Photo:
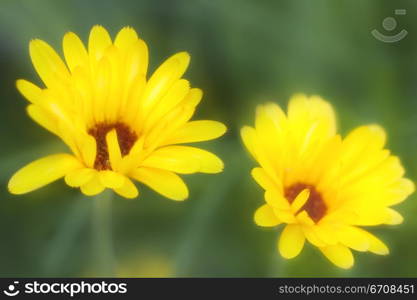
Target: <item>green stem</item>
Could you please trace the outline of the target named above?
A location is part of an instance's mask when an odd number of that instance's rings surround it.
[[[276,277],[274,278],[281,277],[285,277],[286,271],[286,266],[287,264],[284,258],[282,258],[276,248],[277,247],[274,247],[273,252],[270,259],[269,269],[267,271],[266,277]]]
[[[93,231],[94,253],[96,264],[97,275],[103,277],[114,277],[114,253],[112,237],[112,208],[111,210],[113,191],[106,191],[94,198],[93,217]]]
[[[223,174],[217,176],[202,194],[201,198],[195,201],[199,203],[195,208],[194,212],[191,214],[184,231],[182,238],[178,243],[178,247],[175,259],[175,277],[188,277],[193,275],[193,265],[198,259],[199,252],[198,249],[203,244],[214,218],[216,211],[219,207],[233,184],[239,180],[238,168],[231,168],[226,170]],[[236,154],[232,159],[231,154],[234,149],[229,146],[224,157],[229,157],[230,166],[237,162],[242,158]]]
[[[86,200],[84,195],[72,201],[70,207],[68,207],[68,213],[62,217],[62,222],[57,227],[56,233],[49,243],[45,250],[46,254],[46,259],[43,263],[43,272],[45,276],[51,276],[55,277],[61,275],[63,264],[66,260],[66,258],[74,248],[74,244],[80,233],[87,224],[87,222],[90,212],[90,205]]]

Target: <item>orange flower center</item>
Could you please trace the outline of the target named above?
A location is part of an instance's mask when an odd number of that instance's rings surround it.
[[[313,221],[317,223],[325,214],[327,210],[327,207],[320,193],[316,190],[314,186],[302,183],[296,183],[285,189],[285,197],[291,204],[299,194],[299,193],[305,189],[309,189],[310,193],[309,197],[304,205],[301,207],[299,211],[305,210]]]
[[[89,129],[88,133],[95,138],[96,142],[96,156],[94,164],[94,168],[98,170],[111,170],[111,168],[106,138],[107,133],[114,129],[116,130],[119,145],[122,156],[127,155],[137,139],[136,133],[131,130],[128,126],[120,122],[114,123],[100,123]]]

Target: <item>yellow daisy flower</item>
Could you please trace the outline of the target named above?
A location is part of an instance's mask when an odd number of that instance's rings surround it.
[[[287,115],[277,105],[272,103],[257,107],[255,127],[242,127],[241,134],[245,146],[260,165],[252,170],[252,175],[256,181],[265,191],[265,203],[255,211],[254,219],[257,225],[268,227],[276,226],[282,223],[286,223],[278,242],[278,250],[283,257],[288,259],[296,257],[301,251],[306,240],[319,249],[331,262],[342,268],[349,268],[355,263],[351,250],[371,252],[385,256],[389,251],[385,244],[370,233],[359,227],[386,224],[394,225],[402,222],[402,216],[390,207],[402,201],[414,191],[414,185],[410,180],[403,178],[404,170],[398,158],[384,148],[386,137],[384,130],[376,125],[361,126],[352,131],[343,140],[336,132],[335,114],[329,103],[315,96],[309,98],[303,95],[296,95],[289,102]]]
[[[222,123],[207,120],[189,121],[202,97],[202,90],[190,87],[189,81],[181,78],[188,66],[191,57],[184,51],[169,57],[147,80],[148,52],[146,43],[140,39],[132,28],[126,27],[119,31],[113,43],[106,29],[95,25],[90,32],[87,50],[76,34],[69,32],[63,37],[63,51],[66,63],[62,61],[58,54],[45,42],[37,39],[30,42],[30,56],[36,70],[46,87],[42,89],[27,80],[17,80],[17,87],[23,96],[29,100],[28,113],[33,120],[62,139],[72,152],[55,154],[35,161],[22,168],[10,179],[8,187],[12,194],[23,194],[39,188],[62,177],[70,187],[79,187],[85,195],[97,195],[107,187],[126,198],[138,197],[138,191],[131,178],[141,182],[168,198],[175,200],[183,200],[188,197],[188,190],[182,179],[176,174],[207,173],[217,173],[222,171],[223,163],[217,156],[205,150],[180,144],[214,139],[224,134],[226,128]]]

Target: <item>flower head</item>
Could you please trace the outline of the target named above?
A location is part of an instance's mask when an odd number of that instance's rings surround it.
[[[226,129],[222,123],[207,120],[189,121],[202,97],[202,90],[190,87],[189,81],[181,78],[188,66],[190,58],[186,52],[177,53],[169,58],[147,79],[148,48],[132,28],[126,27],[119,31],[113,42],[104,27],[94,26],[90,32],[87,49],[76,34],[69,32],[63,38],[64,63],[56,52],[44,41],[34,39],[30,43],[30,55],[34,66],[46,87],[41,88],[26,80],[17,80],[17,88],[30,103],[27,110],[33,120],[62,139],[72,152],[56,154],[39,159],[22,168],[10,179],[8,187],[11,193],[20,194],[32,191],[64,176],[67,184],[72,187],[79,187],[85,195],[95,195],[108,188],[127,198],[138,197],[138,191],[131,178],[141,182],[170,199],[182,200],[188,197],[188,190],[183,181],[176,173],[189,174],[198,172],[215,173],[222,171],[223,163],[217,156],[204,150],[180,144],[214,139],[222,135]]]
[[[386,137],[384,130],[376,125],[361,126],[352,131],[343,140],[336,132],[335,116],[331,105],[318,97],[307,97],[303,95],[296,95],[289,101],[287,115],[276,105],[272,103],[257,107],[255,127],[244,127],[241,132],[245,146],[260,165],[252,170],[252,175],[256,181],[265,191],[265,203],[256,210],[254,218],[257,225],[269,227],[286,224],[278,241],[278,249],[282,256],[289,259],[297,256],[301,251],[306,240],[318,248],[331,262],[342,268],[349,268],[355,263],[351,250],[368,251],[383,255],[388,254],[388,249],[382,241],[360,227],[384,224],[396,225],[402,222],[402,216],[390,207],[402,201],[414,191],[414,185],[410,180],[403,178],[404,170],[398,158],[384,148]]]

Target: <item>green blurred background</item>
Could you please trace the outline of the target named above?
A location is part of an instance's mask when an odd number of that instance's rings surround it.
[[[255,164],[242,148],[238,133],[241,126],[253,123],[255,105],[264,101],[275,101],[285,106],[290,95],[297,92],[320,95],[332,102],[339,116],[339,127],[343,135],[358,125],[377,122],[386,128],[389,135],[389,148],[401,157],[410,178],[417,180],[417,110],[417,1],[333,1],[329,0],[243,1],[205,0],[184,1],[108,1],[0,0],[0,199],[0,276],[223,276],[261,277],[266,276],[417,276],[417,246],[415,242],[417,225],[417,203],[414,195],[397,208],[406,218],[400,226],[371,228],[390,246],[391,254],[385,257],[355,252],[356,264],[351,270],[338,270],[309,244],[295,260],[285,262],[276,252],[276,240],[281,229],[263,229],[253,224],[253,212],[263,201],[262,191],[250,177],[250,170]],[[206,92],[195,118],[216,119],[227,124],[230,130],[222,139],[200,145],[219,154],[226,163],[225,171],[218,175],[197,174],[185,177],[190,189],[190,198],[184,202],[169,201],[141,185],[141,198],[131,201],[115,197],[111,205],[113,249],[106,247],[106,236],[98,238],[93,199],[83,197],[78,190],[67,187],[62,180],[27,195],[15,196],[8,194],[6,187],[8,180],[15,170],[34,159],[66,149],[60,141],[31,121],[25,112],[26,101],[17,92],[14,81],[19,77],[40,83],[28,56],[28,41],[33,38],[42,38],[61,52],[61,39],[66,31],[75,31],[86,41],[90,28],[96,24],[104,25],[113,35],[125,25],[133,26],[150,47],[151,70],[173,53],[184,50],[191,52],[192,60],[186,78]],[[394,34],[405,28],[410,34],[403,40],[392,45],[378,41],[369,33],[374,28],[385,34]],[[396,16],[398,27],[390,33],[381,28],[384,17],[393,16],[396,8],[405,8],[406,16]]]

